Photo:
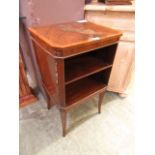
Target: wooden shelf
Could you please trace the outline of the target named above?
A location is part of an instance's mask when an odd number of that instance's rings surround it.
[[[87,78],[82,79],[76,82],[70,84],[66,86],[66,107],[75,105],[83,100],[84,100],[90,97],[91,96],[96,94],[105,89],[106,89],[106,85],[102,82],[104,81],[96,80],[96,79],[91,77],[87,77]]]
[[[112,64],[107,63],[102,60],[102,59],[97,57],[91,56],[86,55],[86,56],[79,57],[74,59],[74,58],[68,61],[66,61],[66,65],[65,69],[66,75],[65,73],[66,84],[69,84],[83,78],[93,74],[101,71],[108,68],[112,67]]]

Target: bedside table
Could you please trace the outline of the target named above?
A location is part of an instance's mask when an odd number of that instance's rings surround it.
[[[55,104],[57,104],[60,110],[61,118],[62,122],[63,136],[67,135],[66,134],[66,117],[68,110],[69,110],[79,104],[84,103],[84,101],[95,95],[99,95],[98,108],[99,114],[101,110],[101,105],[104,94],[106,90],[114,59],[118,43],[121,36],[121,32],[104,26],[100,26],[84,20],[81,21],[51,25],[39,27],[30,27],[29,29],[33,45],[41,75],[42,79],[42,84],[44,87],[48,96],[48,108]]]

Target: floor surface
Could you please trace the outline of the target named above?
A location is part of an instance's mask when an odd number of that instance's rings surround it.
[[[116,93],[107,92],[104,98],[102,106],[102,113],[100,114],[97,113],[97,102],[98,98],[96,97],[90,100],[85,104],[80,105],[73,109],[68,113],[68,133],[65,138],[62,135],[60,116],[59,111],[55,105],[51,110],[47,110],[45,101],[40,94],[41,100],[20,110],[20,155],[134,155],[134,130],[133,123],[134,125],[133,104],[133,93],[132,88],[127,98],[120,98]]]

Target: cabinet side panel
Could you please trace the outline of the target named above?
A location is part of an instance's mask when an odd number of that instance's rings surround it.
[[[115,90],[116,92],[122,90],[122,92],[126,90],[130,82],[131,76],[133,72],[134,66],[134,44],[125,42],[120,42],[115,59],[114,64],[110,78],[109,84],[108,87],[109,90]]]
[[[56,104],[59,103],[58,92],[58,85],[57,68],[57,62],[49,55],[40,47],[34,42],[33,41],[33,45],[36,56],[37,62],[40,70],[42,83],[43,87],[44,87],[47,94],[50,98],[52,102],[52,104]]]

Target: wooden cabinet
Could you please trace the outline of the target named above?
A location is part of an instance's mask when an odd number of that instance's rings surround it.
[[[119,31],[114,30],[107,27],[97,25],[89,22],[81,21],[76,22],[72,22],[39,27],[30,27],[29,30],[31,34],[33,45],[35,51],[38,64],[42,78],[42,84],[44,87],[48,96],[48,107],[50,108],[53,104],[57,104],[60,110],[61,117],[63,130],[63,137],[66,133],[66,119],[67,111],[72,108],[93,96],[99,94],[98,109],[99,114],[101,109],[101,104],[104,94],[106,90],[113,63],[118,42],[121,35]]]
[[[103,25],[109,26],[117,30],[118,30],[122,31],[123,35],[120,39],[120,43],[117,49],[116,57],[115,58],[113,67],[108,85],[108,90],[111,91],[116,92],[120,94],[120,96],[124,97],[127,96],[130,82],[131,82],[134,71],[134,57],[135,53],[134,42],[134,13],[134,6],[128,5],[130,6],[111,6],[101,5],[99,6],[87,5],[85,9],[86,10],[85,17],[87,20],[98,24]]]

